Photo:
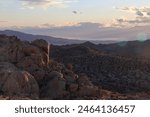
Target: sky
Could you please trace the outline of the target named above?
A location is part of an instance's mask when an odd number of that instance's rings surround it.
[[[48,35],[58,37],[68,38],[89,39],[106,39],[104,38],[111,39],[121,39],[121,34],[126,32],[122,39],[132,39],[139,35],[145,35],[149,37],[150,33],[149,29],[150,29],[150,0],[0,0],[0,30],[10,29],[34,34]],[[128,33],[130,33],[129,37],[125,35]],[[128,31],[130,28],[130,32]]]

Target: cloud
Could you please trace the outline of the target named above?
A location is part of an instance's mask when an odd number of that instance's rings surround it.
[[[79,12],[75,11],[72,11],[72,13],[77,14]]]
[[[122,23],[126,21],[124,18],[119,18],[115,20],[117,21],[115,22]]]
[[[76,11],[72,11],[73,14],[82,14],[82,12]]]
[[[115,9],[128,12],[133,13],[137,12],[139,10],[135,7],[131,7],[133,6],[129,7],[115,7]]]
[[[139,9],[143,12],[149,12],[150,11],[150,7],[149,6],[147,7],[142,7]]]
[[[41,27],[46,27],[44,28],[49,27],[54,27],[56,26],[48,23],[45,23],[40,26]]]
[[[144,16],[144,15],[141,11],[137,11],[136,14],[136,15],[140,16]]]
[[[138,25],[142,24],[142,25],[146,24],[150,24],[150,18],[148,17],[138,17],[135,19],[126,19],[124,18],[116,19],[116,21],[118,24],[119,27],[119,24],[125,24],[125,23],[133,25],[133,24]]]
[[[141,7],[139,8],[131,6],[132,7],[115,7],[115,9],[116,9],[127,12],[135,14],[137,16],[142,16],[140,17],[145,16],[149,15],[150,17],[150,7]]]
[[[36,7],[48,8],[49,7],[64,7],[69,3],[73,2],[77,2],[79,0],[19,0],[22,1],[24,6],[28,8],[33,9]]]
[[[119,18],[115,19],[115,23],[112,25],[119,26],[120,24],[120,28],[122,26],[134,26],[138,25],[139,26],[146,25],[150,25],[150,7],[135,7],[131,6],[133,7],[116,7],[117,10],[122,10],[120,11],[127,12],[133,14],[134,14],[132,18],[133,19],[125,18]]]
[[[150,16],[150,10],[148,13],[147,11],[147,15]]]

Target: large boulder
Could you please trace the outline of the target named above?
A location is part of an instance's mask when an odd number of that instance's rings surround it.
[[[54,80],[49,81],[46,87],[45,93],[46,97],[48,97],[50,99],[59,99],[63,98],[66,94],[67,93],[65,89],[66,89],[66,82],[62,80],[52,79]]]
[[[60,73],[56,71],[52,71],[49,75],[48,77],[47,75],[45,86],[44,85],[42,90],[41,94],[42,92],[42,97],[45,97],[43,98],[47,97],[49,99],[60,99],[64,97],[66,95],[67,95],[68,92],[66,90],[66,82],[64,78],[63,79],[63,74]]]
[[[37,99],[39,96],[39,89],[38,85],[36,81],[32,75],[25,71],[23,71],[17,70],[17,68],[11,64],[9,63],[0,63],[0,90],[4,95],[13,96],[25,96],[29,97],[33,99]]]

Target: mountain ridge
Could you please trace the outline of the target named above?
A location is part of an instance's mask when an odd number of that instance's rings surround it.
[[[77,44],[83,43],[89,40],[85,40],[72,39],[68,39],[56,37],[41,35],[35,35],[22,32],[11,30],[3,30],[5,31],[0,31],[0,34],[4,34],[10,36],[16,36],[21,39],[23,40],[32,41],[36,39],[43,39],[47,41],[51,44],[58,45]],[[96,44],[101,43],[106,44],[110,43],[114,43],[117,41],[105,40],[107,41],[101,40],[90,40],[92,42]]]

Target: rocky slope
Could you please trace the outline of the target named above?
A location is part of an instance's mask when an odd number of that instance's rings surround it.
[[[86,75],[82,74],[78,74],[78,75],[73,72],[71,67],[67,66],[67,67],[64,65],[55,61],[53,61],[49,58],[50,46],[46,41],[42,40],[36,40],[30,43],[26,41],[20,41],[17,37],[13,36],[10,36],[0,35],[0,99],[100,99],[100,87],[94,85]]]
[[[95,49],[97,48],[92,49],[94,45],[92,45],[89,43],[77,45],[61,46],[52,46],[50,56],[55,60],[57,60],[64,63],[65,64],[72,64],[74,67],[74,71],[77,73],[84,73],[88,75],[91,79],[91,80],[95,85],[102,86],[102,88],[106,89],[110,91],[119,92],[126,95],[130,94],[134,94],[138,93],[137,96],[139,96],[141,92],[142,93],[146,95],[149,95],[150,87],[150,64],[149,59],[141,59],[136,57],[115,55],[114,53],[109,52],[109,55],[106,51]],[[130,48],[131,50],[132,52],[132,48]],[[80,50],[80,52],[77,51]],[[134,97],[134,95],[131,96]]]

